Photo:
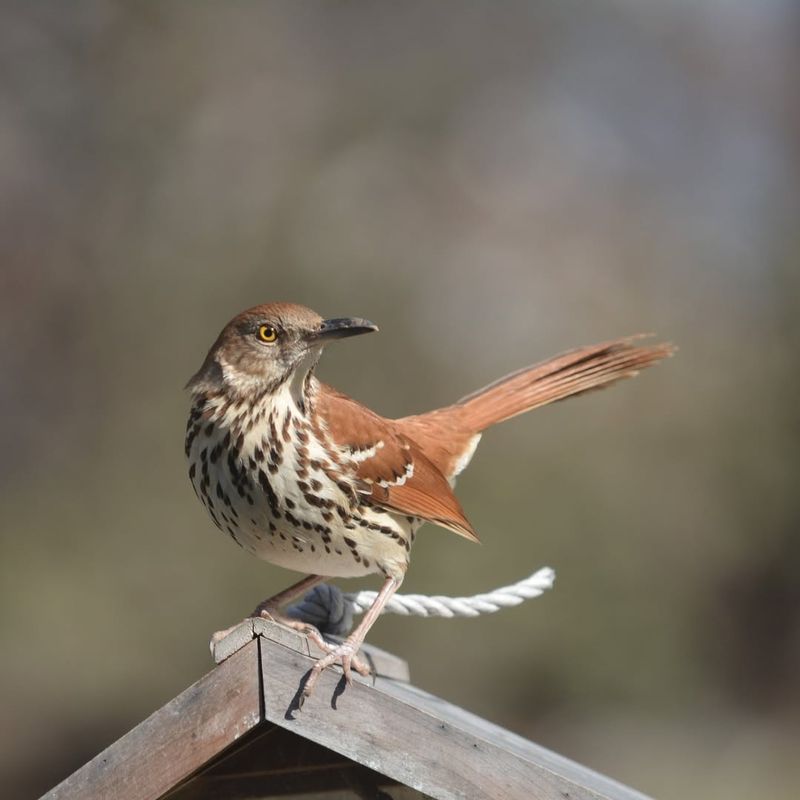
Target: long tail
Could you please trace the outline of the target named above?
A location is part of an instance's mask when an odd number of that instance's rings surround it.
[[[638,335],[568,351],[535,365],[514,372],[463,398],[450,408],[465,427],[477,433],[492,425],[538,407],[576,395],[605,387],[621,379],[635,376],[642,369],[648,367],[673,354],[675,348],[672,344],[642,345],[634,344],[645,335]]]
[[[645,335],[638,335],[569,351],[532,366],[514,372],[463,398],[455,404],[422,414],[395,420],[400,430],[420,444],[428,457],[448,479],[452,479],[464,469],[471,458],[483,430],[493,425],[535,408],[576,395],[605,387],[621,379],[635,376],[639,371],[673,354],[675,350],[672,344],[642,345],[635,344]]]

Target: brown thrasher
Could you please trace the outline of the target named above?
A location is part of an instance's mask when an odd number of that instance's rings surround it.
[[[325,319],[301,304],[275,303],[255,307],[239,314],[223,329],[198,372],[187,383],[193,399],[185,443],[192,485],[216,525],[246,551],[282,567],[309,574],[304,580],[264,602],[254,612],[303,630],[327,653],[313,667],[303,691],[308,696],[323,668],[339,662],[349,683],[351,667],[366,675],[368,668],[355,656],[370,628],[404,578],[416,530],[428,521],[476,542],[478,538],[453,492],[455,477],[468,465],[484,429],[525,411],[630,377],[672,353],[671,345],[640,346],[631,337],[576,349],[511,374],[445,408],[396,420],[386,419],[315,378],[314,369],[324,347],[334,340],[378,330],[373,323],[359,318]],[[354,577],[379,572],[386,578],[376,600],[352,633],[339,645],[327,643],[315,629],[281,615],[279,609],[327,577]]]

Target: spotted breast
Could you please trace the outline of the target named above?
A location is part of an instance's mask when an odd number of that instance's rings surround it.
[[[319,411],[328,407],[320,383],[310,375],[299,402],[288,385],[241,404],[223,394],[201,393],[195,397],[188,423],[185,446],[192,485],[217,527],[247,551],[263,559],[289,569],[337,577],[355,577],[375,572],[401,576],[406,570],[418,519],[382,507],[377,500],[392,486],[402,486],[413,474],[414,466],[408,441],[390,442],[392,447],[410,455],[402,460],[402,469],[372,476],[358,474],[387,447],[387,437],[361,438],[346,445],[337,443]]]

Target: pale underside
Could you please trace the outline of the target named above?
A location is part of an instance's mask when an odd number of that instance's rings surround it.
[[[288,388],[264,399],[261,407],[251,408],[212,399],[207,400],[198,434],[187,441],[192,485],[217,525],[244,549],[259,558],[291,570],[333,577],[356,577],[378,572],[388,576],[402,577],[408,565],[410,547],[421,520],[384,508],[365,496],[355,472],[359,465],[371,458],[384,446],[380,440],[363,450],[339,447],[327,436],[322,444],[311,432],[306,414]],[[234,441],[237,454],[232,465],[226,455]],[[401,475],[397,480],[401,485],[409,475]],[[245,470],[253,479],[243,482]]]

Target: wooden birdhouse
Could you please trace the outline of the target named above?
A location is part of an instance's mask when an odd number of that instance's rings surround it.
[[[300,711],[297,706],[300,680],[314,662],[306,637],[265,620],[248,620],[229,633],[215,648],[216,667],[45,795],[45,800],[156,800],[208,800],[219,798],[328,798],[362,800],[406,800],[410,798],[465,798],[469,800],[646,800],[645,796],[411,685],[406,662],[375,648],[364,647],[374,671],[368,680],[355,676],[355,684],[342,692],[341,673],[329,668],[322,675],[313,697]]]

